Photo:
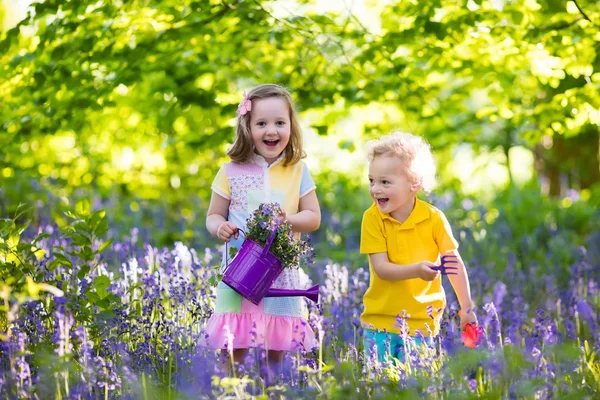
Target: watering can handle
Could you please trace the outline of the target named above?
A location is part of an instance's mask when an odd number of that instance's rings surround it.
[[[279,226],[279,221],[277,221],[274,228],[269,237],[263,249],[262,257],[266,257],[269,251],[273,241],[276,235],[278,226]]]
[[[225,242],[225,252],[226,270],[229,266],[228,261],[229,260],[228,249],[228,242]],[[239,231],[244,234],[245,237],[246,235],[246,234],[244,230],[240,228],[238,228],[238,232]]]

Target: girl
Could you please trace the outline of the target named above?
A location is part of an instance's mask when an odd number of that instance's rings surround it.
[[[296,233],[314,231],[319,228],[321,216],[314,183],[306,165],[301,160],[303,156],[301,134],[292,98],[285,88],[272,84],[266,84],[257,87],[245,95],[238,108],[236,139],[228,154],[231,160],[220,168],[212,185],[213,192],[207,214],[206,227],[211,234],[238,249],[244,238],[239,233],[239,228],[246,230],[246,219],[262,202],[278,202],[284,210],[280,218],[289,222]],[[269,366],[277,366],[283,361],[283,351],[302,349],[311,350],[316,344],[314,333],[303,317],[303,300],[299,297],[265,298],[257,306],[245,299],[221,281],[217,289],[216,309],[206,325],[207,338],[204,346],[221,350],[224,359],[228,359],[228,348],[233,350],[233,361],[240,363],[246,355],[249,347],[262,347],[267,350],[267,361]],[[273,285],[274,288],[300,288],[299,270],[294,268],[286,268]]]

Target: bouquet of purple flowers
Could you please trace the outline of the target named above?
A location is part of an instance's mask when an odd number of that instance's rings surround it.
[[[295,237],[290,224],[286,221],[280,221],[279,216],[285,213],[278,203],[262,203],[250,216],[247,221],[246,239],[252,240],[264,247],[274,229],[276,229],[276,235],[271,246],[270,251],[281,263],[284,268],[297,268],[301,263],[310,264],[313,258],[314,250],[310,242],[310,238],[303,240]]]

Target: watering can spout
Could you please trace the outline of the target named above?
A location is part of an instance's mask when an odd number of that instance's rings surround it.
[[[319,291],[319,285],[315,285],[310,288],[305,290],[291,289],[269,289],[265,297],[293,297],[302,296],[307,298],[315,303],[318,303]]]

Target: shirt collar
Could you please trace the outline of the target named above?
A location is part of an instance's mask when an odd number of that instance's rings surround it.
[[[415,206],[408,217],[405,222],[401,223],[389,215],[389,213],[382,213],[379,209],[375,203],[377,210],[382,218],[383,219],[387,219],[395,223],[400,224],[400,229],[409,229],[414,228],[416,224],[423,221],[429,217],[430,215],[429,209],[423,201],[417,198],[416,198],[415,202]]]
[[[254,153],[252,155],[252,161],[256,164],[263,167],[271,168],[280,163],[281,161],[285,156],[285,151],[283,151],[279,157],[269,166],[267,162],[264,158],[264,157],[258,154]]]

